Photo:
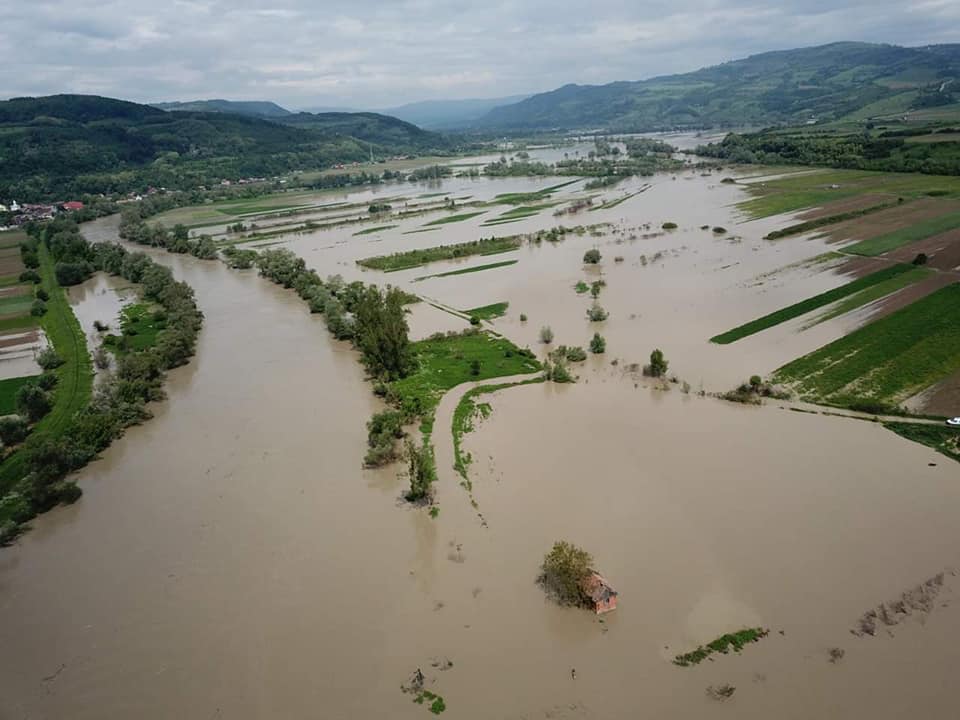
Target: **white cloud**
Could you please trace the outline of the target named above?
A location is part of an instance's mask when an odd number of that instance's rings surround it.
[[[955,0],[872,0],[594,0],[587,5],[569,0],[491,0],[487,4],[468,0],[280,0],[272,8],[254,0],[176,0],[166,3],[143,0],[35,0],[0,4],[0,95],[94,92],[141,101],[211,97],[272,100],[295,107],[325,105],[383,107],[426,98],[498,96],[551,89],[569,82],[598,83],[685,71],[763,51],[849,39],[916,45],[960,41],[960,3]]]

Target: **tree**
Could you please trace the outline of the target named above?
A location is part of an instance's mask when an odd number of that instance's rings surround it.
[[[64,361],[56,352],[53,347],[48,345],[36,355],[36,360],[41,369],[46,370],[52,370],[58,367],[64,363]]]
[[[406,454],[408,465],[410,488],[405,497],[409,502],[420,502],[428,499],[432,493],[431,485],[436,479],[435,463],[431,447],[427,445],[418,447],[408,439],[406,445]]]
[[[591,322],[597,322],[606,320],[610,314],[598,303],[594,303],[592,307],[587,310],[587,316]]]
[[[34,383],[27,383],[18,390],[15,397],[15,403],[18,414],[24,416],[31,422],[35,422],[44,416],[50,411],[52,404],[50,395]]]
[[[7,416],[0,419],[0,441],[7,447],[14,445],[22,441],[26,436],[29,431],[26,421],[22,417],[16,416]]]
[[[540,331],[539,337],[541,342],[545,344],[549,344],[553,342],[554,334],[550,326],[543,326]]]
[[[601,281],[595,281],[591,284],[590,291],[591,295],[593,299],[597,299],[600,295],[603,284]]]
[[[558,541],[544,558],[538,581],[553,598],[562,605],[572,605],[579,606],[585,603],[581,584],[589,575],[593,558],[588,552],[566,541]]]
[[[605,339],[598,333],[594,333],[593,337],[590,342],[590,351],[595,354],[601,354],[605,352],[606,344]]]
[[[660,349],[656,349],[650,354],[649,374],[654,377],[662,377],[667,371],[669,362],[665,358],[663,353]]]
[[[408,328],[403,305],[404,295],[398,288],[390,288],[384,293],[371,284],[362,293],[355,309],[355,338],[369,372],[378,377],[394,380],[404,377],[410,372],[413,362],[408,335]]]
[[[599,250],[595,248],[586,251],[583,257],[583,262],[586,264],[598,264],[601,259],[601,255]]]

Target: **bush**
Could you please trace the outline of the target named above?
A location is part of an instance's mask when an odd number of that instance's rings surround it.
[[[595,303],[592,307],[587,310],[587,317],[592,322],[597,322],[606,320],[609,315],[599,303]]]
[[[601,259],[601,254],[599,250],[595,248],[587,250],[583,257],[583,262],[586,264],[598,264]]]
[[[548,344],[552,343],[554,339],[554,334],[550,326],[543,326],[540,331],[539,336],[541,343]]]
[[[522,313],[521,313],[519,317],[520,321],[522,322],[526,322],[527,320],[528,319],[526,314]]]
[[[677,229],[678,225],[676,223],[672,222],[666,222],[662,224],[662,229],[667,230],[672,230]]]
[[[0,441],[7,447],[18,444],[24,440],[29,431],[28,424],[22,417],[16,416],[8,416],[0,418]]]
[[[29,422],[35,422],[47,414],[52,406],[51,398],[48,392],[39,387],[37,383],[33,382],[24,385],[18,390],[15,396],[15,403],[18,414],[25,417]]]
[[[481,322],[479,317],[475,315],[474,315],[470,317],[470,324],[474,326],[479,326]]]
[[[566,541],[558,541],[544,558],[538,581],[552,598],[561,605],[581,606],[585,604],[585,598],[580,584],[590,575],[593,558],[588,552]]]
[[[591,284],[590,290],[592,298],[596,299],[599,297],[602,287],[606,284],[602,281],[596,281]]]
[[[36,284],[41,282],[41,279],[39,275],[36,271],[37,270],[29,269],[21,273],[19,277],[19,282],[30,282]]]
[[[762,384],[762,378],[758,375],[752,375],[749,380],[750,386],[755,389],[759,389]]]
[[[919,266],[926,265],[928,261],[928,257],[926,254],[921,252],[916,255],[912,262],[913,266]]]
[[[659,349],[655,349],[650,356],[650,364],[645,369],[647,375],[654,377],[662,377],[667,371],[669,363],[665,358],[663,352]]]
[[[594,335],[590,342],[590,351],[595,354],[601,354],[605,352],[606,345],[605,340],[599,333],[594,333]]]
[[[31,306],[30,314],[36,317],[40,317],[46,314],[47,310],[46,303],[42,300],[36,299]]]
[[[98,320],[96,320],[93,324],[94,329],[98,332],[104,332],[109,330],[109,325]]]
[[[436,478],[435,462],[431,448],[426,445],[418,447],[408,440],[406,444],[406,454],[408,465],[410,487],[404,498],[411,502],[422,502],[428,500],[432,494],[432,485]]]
[[[36,289],[35,297],[45,302],[49,300],[49,295],[46,290],[41,287]]]
[[[470,374],[473,376],[478,376],[480,373],[481,365],[479,359],[473,359],[470,363]]]
[[[36,356],[36,360],[39,366],[45,371],[55,369],[63,364],[64,360],[58,355],[52,346],[47,346]]]
[[[716,226],[712,228],[712,232],[719,235],[727,233],[727,231],[724,227],[720,226]]]
[[[575,362],[581,362],[586,360],[587,355],[583,348],[575,345],[574,347],[566,348],[565,352],[565,356],[568,361]]]
[[[53,389],[58,384],[58,378],[56,374],[52,372],[45,372],[36,378],[36,383],[42,390],[49,391]]]

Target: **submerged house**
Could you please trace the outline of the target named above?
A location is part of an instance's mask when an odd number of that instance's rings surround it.
[[[606,579],[596,571],[591,570],[585,579],[581,582],[580,586],[583,593],[591,602],[596,613],[601,614],[616,609],[618,594],[610,585]]]

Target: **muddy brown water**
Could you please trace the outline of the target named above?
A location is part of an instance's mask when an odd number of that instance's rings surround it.
[[[629,224],[682,220],[678,233],[617,244],[614,235],[521,249],[511,268],[414,283],[417,290],[459,309],[509,299],[511,312],[494,326],[519,343],[533,343],[540,324],[552,323],[560,342],[586,342],[593,327],[581,316],[587,301],[573,293],[583,251],[597,241],[606,257],[623,252],[624,263],[605,262],[608,356],[589,358],[575,386],[533,385],[494,395],[492,416],[465,439],[482,525],[451,467],[450,417],[462,387],[442,401],[436,425],[439,517],[403,505],[397,470],[363,471],[364,422],[379,408],[352,349],[334,341],[295,296],[249,273],[181,256],[155,254],[195,289],[206,318],[195,360],[169,374],[168,400],[81,473],[82,501],[42,516],[16,546],[0,552],[0,717],[7,718],[424,718],[429,713],[398,688],[419,667],[454,718],[771,717],[902,717],[909,712],[949,713],[960,626],[952,575],[935,611],[874,638],[853,638],[848,630],[861,614],[959,561],[960,485],[956,465],[869,422],[736,406],[674,390],[654,391],[641,378],[608,364],[616,356],[642,361],[653,343],[663,346],[679,375],[715,388],[775,365],[843,331],[842,318],[801,333],[784,326],[724,350],[706,344],[707,336],[845,280],[840,274],[774,270],[822,251],[823,242],[802,238],[764,246],[765,223],[739,224],[731,205],[740,192],[708,178],[665,178],[649,191],[593,219]],[[541,555],[560,537],[584,545],[621,593],[620,609],[605,618],[549,605],[533,582]],[[355,266],[376,244],[332,231],[295,238],[289,245],[321,272],[384,280]],[[756,623],[774,632],[742,653],[688,669],[673,667],[669,659],[725,632]],[[410,319],[415,335],[463,325],[451,315],[421,303]],[[402,226],[380,242],[391,248],[433,245],[439,233],[401,236]],[[443,230],[444,241],[476,238],[477,225],[464,222]],[[86,226],[91,240],[114,238],[116,217]],[[735,696],[721,705],[705,695],[707,685],[735,684]],[[702,222],[725,223],[741,243],[699,232]],[[543,216],[505,228],[549,226],[554,219]],[[424,270],[386,276],[405,286]],[[847,650],[841,664],[827,662],[831,646]],[[667,257],[644,267],[638,256],[659,251]]]

